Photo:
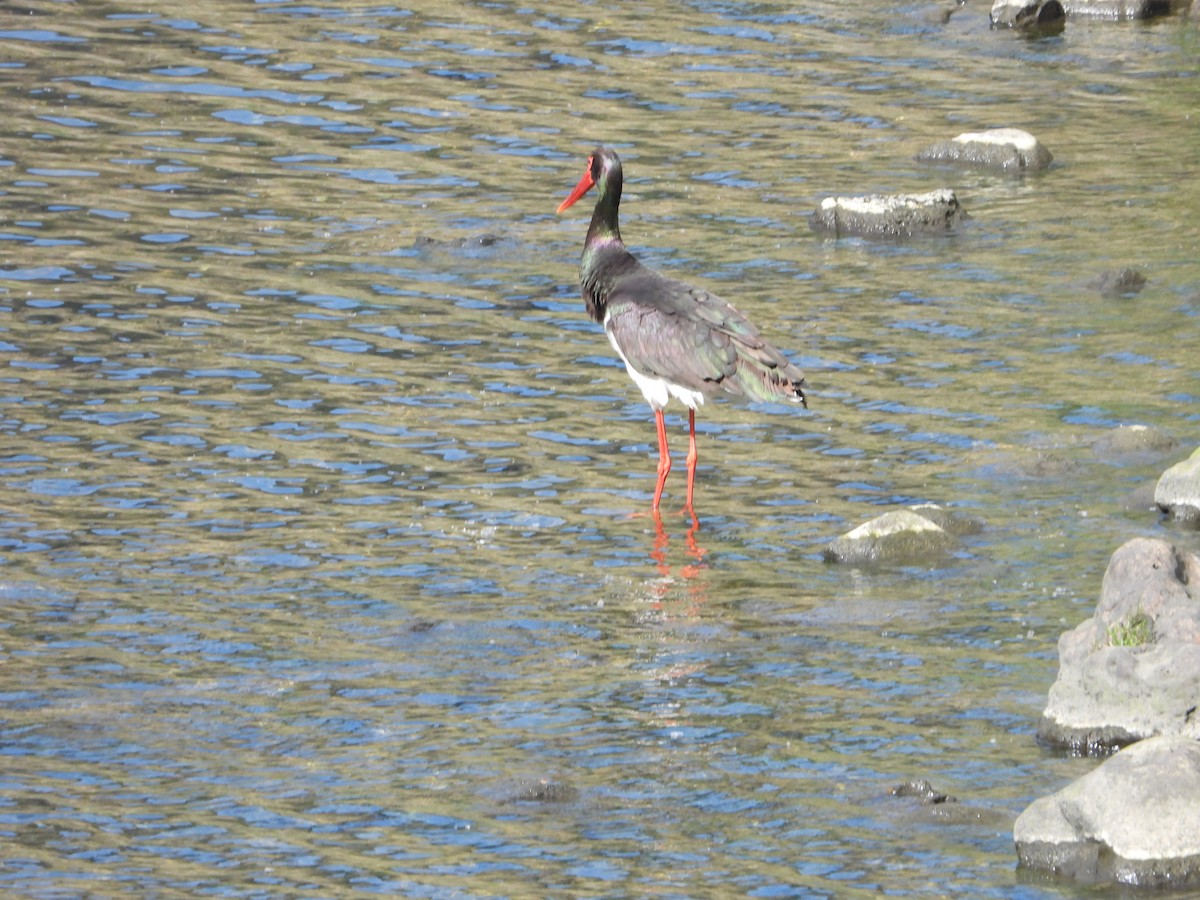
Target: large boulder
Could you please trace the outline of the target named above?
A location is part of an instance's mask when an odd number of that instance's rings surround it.
[[[920,194],[901,194],[829,197],[824,200],[810,218],[810,225],[815,231],[827,233],[835,237],[901,238],[924,234],[943,234],[951,230],[966,216],[953,190],[943,188]]]
[[[1053,795],[1036,800],[1015,820],[1014,839],[1021,866],[1088,882],[1113,882],[1142,886],[1182,888],[1200,886],[1200,742],[1180,737],[1153,738],[1126,748],[1083,777]]]
[[[959,535],[976,533],[983,527],[977,520],[959,516],[933,504],[927,504],[885,513],[860,525],[829,544],[823,553],[825,561],[860,566],[891,565],[934,565],[957,547]]]
[[[1102,754],[1129,743],[1155,735],[1178,735],[1200,740],[1200,557],[1159,539],[1139,538],[1129,541],[1113,554],[1103,579],[1100,598],[1094,616],[1059,638],[1060,667],[1039,727],[1039,737],[1082,753]]]
[[[1154,499],[1157,506],[1179,523],[1194,528],[1200,528],[1200,448],[1187,459],[1169,468],[1159,479],[1155,489]]]

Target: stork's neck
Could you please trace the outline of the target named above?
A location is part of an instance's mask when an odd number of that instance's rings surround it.
[[[615,162],[598,183],[600,193],[595,205],[586,238],[580,268],[580,277],[583,297],[589,313],[598,322],[604,322],[608,299],[621,277],[639,264],[627,250],[621,238],[618,219],[622,188],[622,180],[619,162]]]
[[[594,234],[595,218],[584,248],[580,266],[580,280],[583,298],[589,314],[597,322],[604,323],[609,298],[621,279],[640,265],[617,235],[597,238]]]
[[[620,243],[621,239],[618,221],[618,216],[620,200],[620,193],[605,192],[597,199],[590,224],[585,243],[585,249],[595,244],[613,241]]]

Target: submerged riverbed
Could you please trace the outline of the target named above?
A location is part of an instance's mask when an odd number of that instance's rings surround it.
[[[1161,524],[1144,489],[1200,442],[1199,32],[1194,15],[1144,23],[1069,23],[1061,35],[1032,39],[988,29],[986,7],[973,2],[944,19],[935,3],[740,5],[427,4],[424,8],[166,3],[154,10],[33,3],[0,14],[5,132],[0,138],[0,696],[4,697],[0,889],[12,896],[684,896],[1071,895],[1016,872],[1010,822],[1029,803],[1096,765],[1038,747],[1033,734],[1057,665],[1057,635],[1091,613],[1110,552],[1135,534],[1166,535],[1194,550],[1200,540]],[[811,409],[710,403],[699,413],[698,530],[672,511],[659,534],[647,517],[656,453],[651,414],[579,300],[575,273],[591,200],[554,216],[598,141],[618,147],[625,165],[624,238],[646,262],[729,298],[807,372]],[[985,523],[942,568],[859,571],[822,562],[827,542],[878,512],[930,500]],[[928,190],[952,186],[972,219],[954,236],[895,243],[823,240],[806,217],[829,194]],[[918,165],[912,156],[932,141],[995,125],[1027,128],[1056,155],[1051,171],[1025,180]],[[1112,454],[1102,443],[1118,424],[1150,424],[1180,441],[1174,454]],[[682,504],[686,417],[674,406],[667,419],[676,460],[664,506]],[[960,802],[927,807],[891,795],[896,784],[924,777]],[[1148,277],[1137,295],[1104,296],[1094,280],[1126,266]]]

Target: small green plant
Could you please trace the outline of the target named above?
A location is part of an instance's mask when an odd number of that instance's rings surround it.
[[[1110,626],[1107,633],[1109,646],[1137,647],[1150,643],[1153,637],[1153,621],[1140,609],[1131,616]]]

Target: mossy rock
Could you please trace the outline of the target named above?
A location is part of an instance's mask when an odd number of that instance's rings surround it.
[[[862,566],[881,565],[933,565],[940,561],[957,546],[958,540],[954,535],[922,514],[911,509],[891,511],[866,522],[833,541],[824,551],[824,558],[829,562]]]

